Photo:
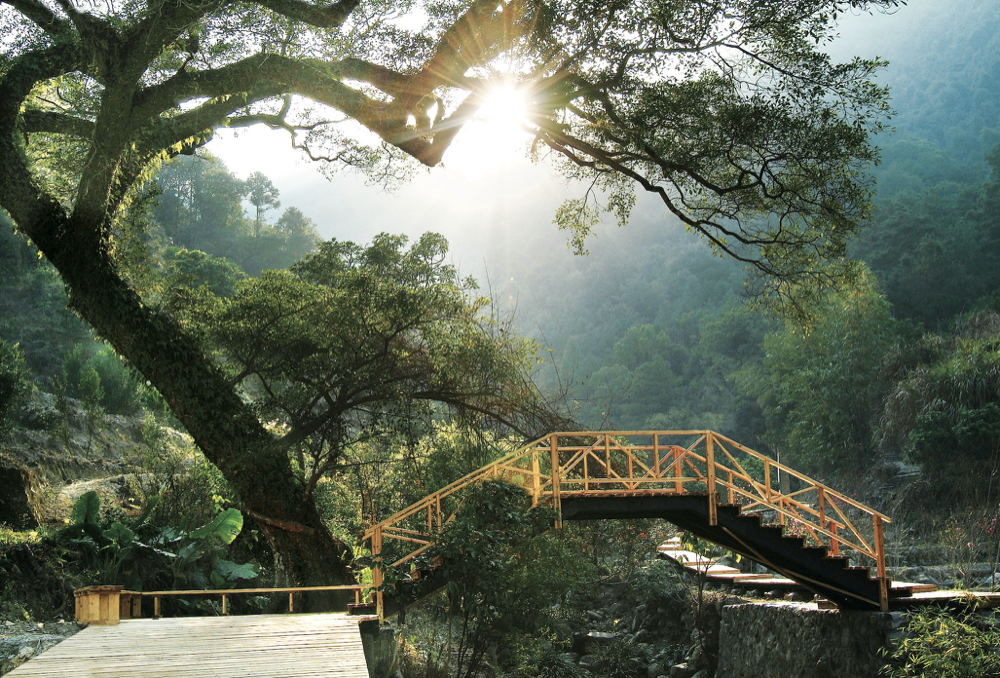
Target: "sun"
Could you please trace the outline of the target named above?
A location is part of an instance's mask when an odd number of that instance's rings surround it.
[[[473,118],[467,122],[452,143],[444,158],[444,166],[469,175],[480,175],[516,155],[520,155],[528,136],[525,126],[529,105],[525,92],[512,83],[504,82],[493,87],[486,93],[484,101]]]
[[[524,91],[511,83],[502,83],[489,91],[483,104],[478,111],[476,119],[494,127],[520,132],[527,113],[527,101]]]

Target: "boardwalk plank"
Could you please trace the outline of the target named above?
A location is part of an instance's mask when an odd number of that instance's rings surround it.
[[[7,674],[14,678],[249,678],[368,678],[357,618],[339,614],[304,614],[300,615],[267,615],[235,617],[127,620],[116,626],[90,626]]]

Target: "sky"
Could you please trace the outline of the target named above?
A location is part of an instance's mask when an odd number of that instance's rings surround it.
[[[550,257],[569,258],[573,256],[552,221],[557,207],[566,199],[582,196],[581,186],[570,184],[544,162],[536,165],[528,161],[522,140],[503,119],[474,122],[460,133],[444,158],[444,166],[419,174],[407,184],[391,192],[366,183],[365,178],[346,170],[329,180],[298,151],[291,148],[287,133],[270,131],[261,126],[236,133],[222,129],[207,149],[222,159],[241,179],[258,170],[268,176],[279,190],[282,207],[268,216],[273,221],[286,206],[296,206],[312,219],[322,237],[365,242],[380,232],[403,233],[414,238],[427,231],[444,234],[451,244],[453,259],[463,273],[484,280],[491,270],[505,270],[510,259],[525,256],[525,247],[545,247]],[[855,52],[864,57],[885,56],[878,50],[898,36],[898,29],[932,6],[933,0],[912,0],[894,16],[850,14],[841,19],[843,39],[830,50],[838,58],[845,59]],[[662,210],[665,229],[680,228],[655,200],[641,197],[636,210]],[[592,250],[602,247],[601,234],[615,227],[605,222],[587,246]]]

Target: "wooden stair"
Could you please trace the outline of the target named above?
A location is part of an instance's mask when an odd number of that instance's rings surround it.
[[[753,581],[738,575],[734,568],[723,568],[707,561],[693,563],[719,580],[735,580],[755,587],[782,588],[796,586],[812,592],[843,609],[879,609],[880,584],[868,567],[852,566],[848,557],[828,555],[827,548],[807,545],[803,537],[789,534],[779,525],[764,524],[759,514],[742,514],[740,507],[730,504],[717,505],[717,524],[710,525],[707,495],[686,494],[646,497],[563,497],[562,502],[563,520],[657,518],[666,520],[686,531],[759,563],[779,574],[780,578]],[[889,600],[911,596],[918,585],[903,585],[887,581]]]

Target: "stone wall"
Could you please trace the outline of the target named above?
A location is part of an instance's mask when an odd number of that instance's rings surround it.
[[[902,622],[899,614],[821,610],[813,603],[773,602],[775,603],[731,605],[723,608],[719,639],[719,659],[716,678],[875,678],[884,663],[879,651],[889,640],[894,628]]]

